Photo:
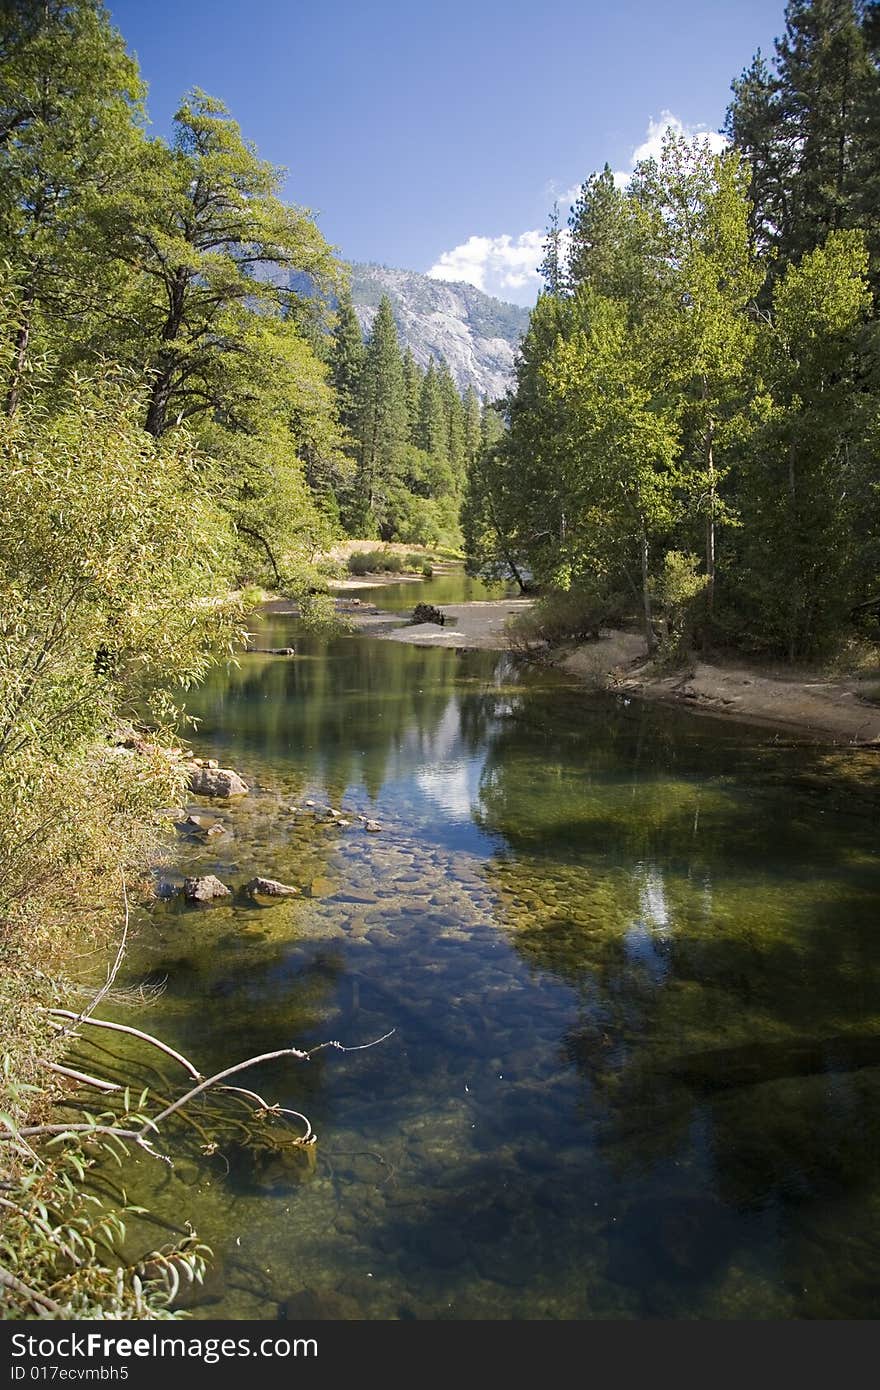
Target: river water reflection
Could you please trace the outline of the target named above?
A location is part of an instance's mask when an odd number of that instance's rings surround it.
[[[549,672],[517,672],[505,656],[417,648],[354,636],[328,642],[294,636],[289,619],[271,618],[262,634],[273,646],[296,640],[296,659],[249,656],[197,692],[198,749],[240,770],[254,791],[235,808],[214,808],[229,834],[177,838],[169,873],[215,872],[234,889],[258,872],[304,887],[304,896],[262,909],[241,899],[202,910],[160,903],[142,923],[128,966],[131,980],[168,978],[164,996],[135,1020],[185,1050],[205,1072],[272,1048],[393,1036],[373,1050],[263,1066],[243,1083],[309,1116],[319,1136],[313,1166],[227,1138],[215,1154],[194,1126],[175,1133],[182,1157],[172,1172],[144,1157],[123,1174],[129,1194],[176,1228],[188,1217],[218,1253],[216,1270],[194,1300],[202,1316],[424,1318],[875,1317],[880,1257],[880,954],[877,949],[876,771],[870,755],[832,755],[739,726],[588,694]],[[348,828],[320,822],[305,801],[350,812]],[[382,834],[365,834],[358,813],[381,821]]]

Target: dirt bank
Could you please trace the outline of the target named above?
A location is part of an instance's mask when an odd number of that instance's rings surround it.
[[[879,688],[877,670],[832,678],[822,672],[697,661],[684,670],[669,674],[658,674],[646,663],[644,640],[633,633],[609,632],[596,641],[556,655],[555,665],[595,686],[626,692],[637,697],[685,705],[697,711],[804,734],[814,739],[854,745],[880,744],[880,706],[867,697]]]
[[[552,664],[590,686],[622,692],[638,698],[684,705],[697,712],[735,719],[806,736],[814,740],[858,746],[880,744],[880,704],[868,697],[880,691],[880,668],[836,677],[817,670],[810,671],[699,661],[671,674],[658,673],[647,663],[644,639],[632,631],[608,630],[597,641],[551,653]],[[336,606],[358,630],[378,638],[425,646],[506,650],[506,623],[532,603],[532,599],[507,599],[442,605],[447,624],[407,624],[400,615],[339,595]],[[267,611],[296,611],[287,600],[265,605]],[[373,576],[375,584],[400,582],[400,576]]]
[[[363,605],[353,606],[350,601],[339,600],[337,606],[353,623],[356,628],[377,637],[411,644],[437,647],[503,650],[507,648],[506,622],[531,604],[531,599],[503,599],[441,605],[446,619],[445,625],[426,623],[414,625],[404,622],[402,614],[392,614]]]

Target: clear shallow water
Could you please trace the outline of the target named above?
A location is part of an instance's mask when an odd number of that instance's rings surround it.
[[[315,893],[263,909],[240,901],[200,910],[161,904],[143,922],[128,964],[130,980],[168,977],[165,995],[147,1011],[117,1012],[182,1048],[205,1072],[272,1048],[394,1036],[373,1050],[264,1065],[241,1082],[308,1114],[319,1136],[314,1163],[256,1146],[227,1123],[216,1154],[191,1124],[174,1130],[176,1168],[134,1160],[122,1175],[129,1194],[174,1228],[188,1217],[219,1255],[197,1311],[209,1316],[423,1318],[874,1317],[880,1262],[880,955],[877,950],[876,765],[873,758],[784,745],[765,732],[587,694],[549,673],[517,673],[505,659],[349,637],[328,643],[298,638],[295,660],[250,656],[198,692],[199,750],[241,770],[254,792],[234,808],[213,808],[232,836],[175,840],[168,874],[213,871],[235,888],[260,871]],[[379,818],[382,835],[324,825],[287,809],[308,799]],[[127,1046],[125,1067],[166,1091],[182,1078],[137,1068]],[[263,635],[279,646],[295,637],[283,618],[269,621]]]
[[[441,606],[445,603],[454,604],[473,601],[497,599],[520,595],[516,584],[500,582],[487,583],[480,579],[468,576],[457,565],[446,572],[440,572],[428,581],[408,580],[346,591],[346,596],[351,595],[390,612],[410,611],[417,603],[425,601]]]

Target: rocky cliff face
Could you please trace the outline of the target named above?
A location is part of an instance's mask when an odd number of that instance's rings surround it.
[[[374,265],[356,264],[351,265],[352,296],[363,332],[368,333],[383,293],[388,295],[392,304],[402,347],[409,347],[422,368],[432,357],[445,359],[461,391],[471,384],[479,396],[494,400],[503,394],[512,382],[515,349],[528,324],[529,310],[494,299],[468,284],[437,281],[421,274]]]

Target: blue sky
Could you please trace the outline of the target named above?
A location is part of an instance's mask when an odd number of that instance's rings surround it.
[[[181,94],[195,85],[224,100],[262,156],[289,169],[285,196],[315,212],[324,235],[343,256],[465,279],[505,299],[534,302],[536,250],[552,204],[607,161],[618,171],[630,170],[635,151],[652,149],[669,119],[689,131],[716,130],[723,120],[731,82],[760,45],[767,53],[783,27],[783,0],[530,0],[445,0],[361,0],[108,0],[111,17],[138,58],[150,89],[149,108],[154,133],[166,135]]]

